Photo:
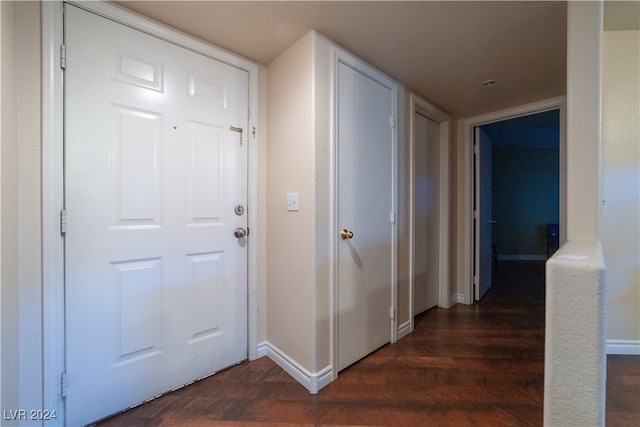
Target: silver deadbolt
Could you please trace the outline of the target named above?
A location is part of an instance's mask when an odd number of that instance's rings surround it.
[[[234,230],[234,234],[236,238],[242,238],[246,237],[248,233],[247,230],[241,227],[239,227]]]
[[[237,205],[234,209],[235,214],[239,216],[242,216],[244,213],[245,209],[243,205]]]

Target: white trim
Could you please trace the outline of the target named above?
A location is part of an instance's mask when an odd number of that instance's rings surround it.
[[[61,377],[65,367],[64,350],[64,251],[63,240],[59,228],[59,214],[63,206],[63,76],[59,65],[60,46],[63,42],[63,12],[62,1],[41,2],[42,48],[42,222],[42,264],[43,284],[43,407],[58,414],[58,419],[46,421],[47,425],[65,425],[63,400],[61,396]]]
[[[257,72],[257,65],[247,59],[209,43],[155,21],[151,19],[108,2],[100,1],[87,1],[65,0],[65,2],[142,32],[170,43],[247,71],[251,74]],[[250,80],[250,91],[257,89],[257,80],[254,74]]]
[[[396,220],[392,227],[391,292],[391,305],[395,314],[390,321],[390,342],[395,343],[398,338],[397,309],[397,228],[398,200],[397,196],[398,170],[398,83],[368,64],[335,44],[332,47],[332,58],[331,83],[332,91],[331,134],[332,138],[331,147],[332,152],[331,161],[331,188],[332,212],[331,219],[333,230],[338,222],[338,158],[337,113],[336,102],[338,98],[337,89],[337,83],[338,63],[342,63],[365,75],[390,90],[392,94],[392,114],[395,119],[392,135],[392,185],[392,207],[396,214]],[[331,312],[332,312],[330,329],[331,333],[331,370],[332,380],[336,379],[338,375],[338,282],[337,272],[338,258],[338,240],[337,233],[331,233],[332,262],[331,287]]]
[[[419,114],[439,124],[440,137],[439,181],[438,219],[439,227],[438,241],[439,261],[438,271],[439,289],[439,308],[451,308],[450,295],[449,266],[450,262],[449,255],[449,225],[450,203],[450,161],[449,157],[450,145],[450,117],[426,100],[412,93],[410,97],[410,122],[409,157],[410,161],[409,170],[410,179],[409,190],[409,237],[410,243],[409,264],[409,313],[411,332],[414,327],[413,321],[414,315],[415,238],[414,234],[415,226],[415,137],[415,115]]]
[[[413,331],[413,316],[411,316],[411,319],[401,324],[398,328],[398,330],[397,334],[398,340],[409,334]]]
[[[640,355],[640,340],[623,340],[611,339],[606,341],[606,354],[625,355]]]
[[[257,344],[257,358],[259,358],[267,356],[268,344],[270,344],[266,341],[263,341]]]
[[[504,120],[556,109],[560,111],[560,242],[561,246],[566,239],[567,218],[566,207],[567,203],[566,148],[566,97],[562,96],[464,119],[458,122],[458,139],[463,152],[462,157],[458,158],[459,168],[463,190],[459,213],[463,220],[459,243],[462,252],[462,266],[458,268],[458,289],[463,289],[464,304],[473,304],[473,238],[472,234],[473,226],[473,216],[472,212],[473,200],[473,178],[472,174],[473,166],[473,127]]]
[[[465,300],[464,299],[464,294],[455,294],[451,296],[450,301],[450,307],[451,307],[459,303],[463,304]]]
[[[63,76],[59,66],[60,46],[63,42],[63,7],[61,1],[44,1],[42,5],[43,86],[42,127],[43,131],[42,162],[43,278],[43,378],[44,386],[43,407],[57,411],[58,419],[49,425],[64,424],[64,405],[60,393],[60,378],[65,366],[64,355],[64,259],[63,240],[59,231],[59,213],[63,206]],[[68,2],[79,7],[195,52],[247,71],[249,78],[249,126],[257,128],[258,66],[250,61],[138,15],[131,13],[111,3],[97,2]],[[257,326],[258,322],[257,303],[258,288],[257,283],[257,242],[259,237],[257,204],[257,172],[258,154],[256,138],[249,138],[248,155],[248,225],[251,231],[249,239],[248,260],[248,358],[252,360],[258,357],[257,340]]]
[[[295,379],[312,393],[314,394],[332,381],[333,377],[332,367],[328,366],[316,373],[311,373],[274,345],[268,342],[260,342],[258,353],[265,355]]]

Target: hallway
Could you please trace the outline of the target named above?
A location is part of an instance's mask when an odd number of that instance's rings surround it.
[[[541,426],[543,420],[544,316],[544,263],[499,263],[494,286],[480,303],[470,306],[459,304],[448,310],[435,308],[416,317],[415,331],[395,344],[388,345],[341,372],[338,379],[314,396],[267,358],[242,364],[105,421],[100,426],[203,426],[311,425],[394,426]],[[636,426],[640,415],[640,356],[609,356],[607,399],[607,426]]]

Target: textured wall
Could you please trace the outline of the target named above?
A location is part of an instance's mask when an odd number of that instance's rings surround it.
[[[591,426],[604,425],[605,406],[606,362],[604,343],[605,270],[601,247],[597,242],[579,241],[569,241],[547,262],[546,275],[546,306],[544,418],[544,426]]]

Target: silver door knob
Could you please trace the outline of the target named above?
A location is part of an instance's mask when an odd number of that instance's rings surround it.
[[[242,238],[246,237],[248,233],[247,230],[241,227],[239,227],[234,230],[234,236],[237,238]]]

